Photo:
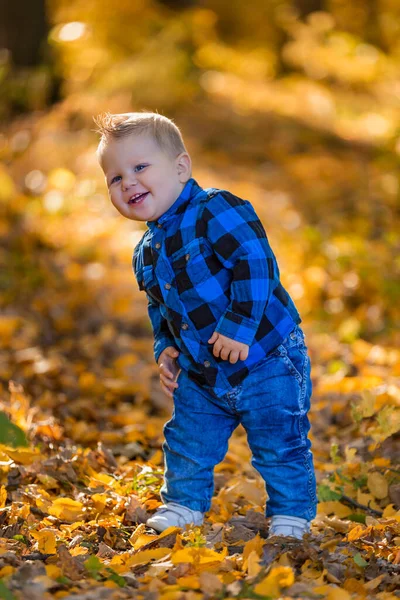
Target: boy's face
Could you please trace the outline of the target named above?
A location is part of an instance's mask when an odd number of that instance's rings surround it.
[[[120,213],[127,218],[138,221],[152,221],[156,220],[169,209],[179,196],[190,176],[190,170],[191,164],[189,155],[185,152],[175,158],[159,147],[156,141],[149,135],[145,134],[137,135],[133,134],[120,139],[110,140],[103,152],[101,163],[105,175],[111,201]]]

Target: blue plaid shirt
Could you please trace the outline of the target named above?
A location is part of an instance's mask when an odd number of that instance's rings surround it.
[[[224,190],[202,189],[192,177],[173,205],[156,221],[147,223],[148,229],[134,250],[133,267],[140,289],[147,293],[148,310],[154,333],[154,351],[156,362],[165,347],[172,346],[179,350],[178,364],[197,384],[210,388],[218,398],[242,382],[251,370],[273,349],[282,342],[301,319],[292,300],[280,282],[278,266],[264,229],[251,204]],[[230,338],[250,346],[248,358],[234,364],[212,355],[213,346],[207,342],[214,330]]]

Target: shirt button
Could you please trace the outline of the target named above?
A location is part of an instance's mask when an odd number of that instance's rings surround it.
[[[186,254],[185,256],[185,260],[188,261],[189,261],[190,257],[190,254]]]
[[[187,323],[183,323],[182,325],[182,329],[185,330],[187,330],[189,327]]]
[[[156,243],[155,246],[156,249],[160,249],[161,248],[161,244],[160,243]]]
[[[210,367],[211,365],[211,363],[210,362],[206,360],[207,361],[203,361],[205,362],[203,363],[206,368]]]
[[[172,286],[171,285],[170,283],[166,283],[164,287],[166,288],[164,289],[170,290]]]
[[[158,223],[157,226],[157,228],[162,229],[162,227],[163,227],[161,223]]]

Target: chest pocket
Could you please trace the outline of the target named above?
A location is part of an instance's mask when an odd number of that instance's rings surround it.
[[[146,291],[150,298],[155,300],[159,303],[163,303],[163,299],[159,285],[155,276],[154,270],[153,266],[149,265],[142,268],[138,274],[139,289]]]
[[[202,283],[210,277],[209,258],[212,254],[212,249],[206,241],[201,239],[195,239],[172,255],[171,260],[178,292],[182,293]]]

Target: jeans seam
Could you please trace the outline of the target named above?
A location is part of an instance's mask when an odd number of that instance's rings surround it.
[[[306,356],[303,367],[303,377],[300,396],[299,397],[300,419],[300,430],[301,438],[306,447],[307,441],[306,437],[304,434],[304,419],[305,415],[304,406],[304,401],[307,385],[307,372],[309,361],[308,354]],[[308,474],[308,491],[312,505],[315,507],[317,500],[313,483],[314,478],[313,474],[313,470],[310,465],[309,462],[312,455],[310,449],[306,449],[304,456],[304,462],[306,470]],[[307,513],[310,519],[314,518],[315,508],[310,508]]]
[[[313,508],[309,508],[307,513],[310,518],[314,518],[315,511],[316,511],[315,507],[318,502],[317,497],[314,490],[313,481],[313,470],[311,469],[309,464],[310,452],[311,451],[307,450],[304,456],[304,461],[305,465],[308,475],[308,490],[311,501]]]
[[[278,348],[277,356],[281,358],[284,363],[287,367],[291,375],[295,377],[301,387],[304,380],[304,376],[300,373],[295,366],[289,355],[288,350],[283,343]],[[303,356],[307,358],[307,352],[302,352]],[[297,346],[290,346],[289,350],[296,347]],[[304,375],[304,368],[303,370],[303,375]]]

